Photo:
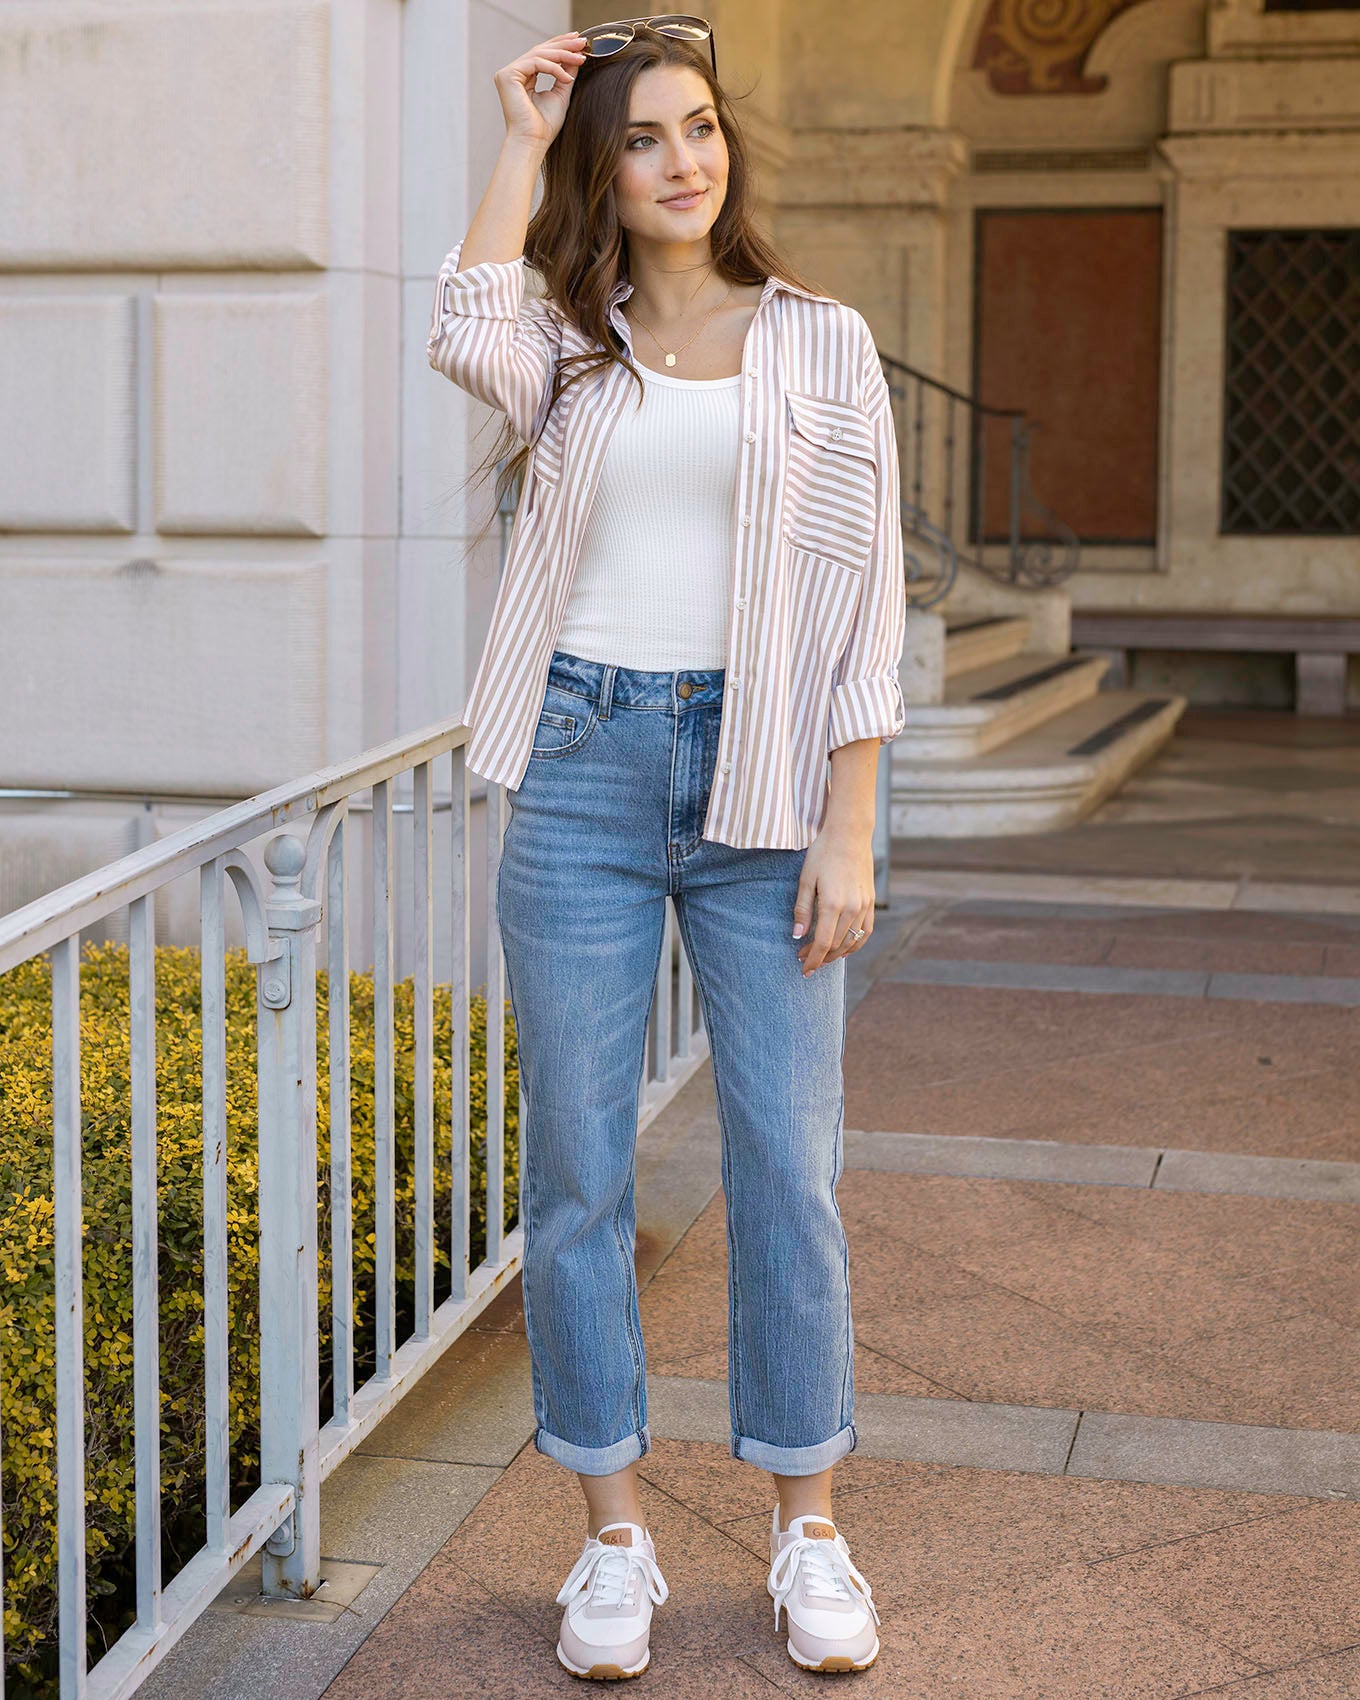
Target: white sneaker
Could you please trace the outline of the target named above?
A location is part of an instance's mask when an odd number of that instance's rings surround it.
[[[639,1676],[649,1664],[649,1634],[653,1603],[664,1603],[670,1591],[658,1567],[650,1533],[634,1523],[625,1521],[603,1525],[598,1536],[587,1538],[581,1554],[555,1599],[566,1606],[556,1651],[561,1664],[575,1676],[606,1680]]]
[[[829,1519],[810,1514],[795,1517],[787,1531],[781,1530],[777,1504],[772,1517],[770,1571],[766,1586],[775,1603],[775,1624],[778,1629],[781,1609],[787,1608],[787,1651],[795,1663],[806,1670],[845,1671],[866,1669],[880,1653],[875,1625],[880,1621],[868,1583],[850,1559],[848,1545]]]

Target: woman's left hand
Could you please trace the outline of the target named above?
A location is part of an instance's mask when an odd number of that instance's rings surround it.
[[[872,832],[849,827],[829,818],[806,851],[794,908],[794,937],[804,937],[812,923],[815,897],[817,927],[798,951],[805,978],[821,966],[861,948],[873,933],[875,893]],[[864,937],[846,940],[850,928],[862,928]]]

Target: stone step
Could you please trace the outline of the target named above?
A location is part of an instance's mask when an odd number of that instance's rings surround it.
[[[944,764],[896,755],[893,767],[892,834],[907,838],[992,836],[1047,831],[1070,826],[1088,814],[1163,746],[1187,704],[1184,698],[1121,690],[1097,693],[1045,721],[998,750],[963,761]]]
[[[1026,617],[998,615],[964,618],[946,627],[944,670],[946,679],[1006,659],[1020,652],[1029,638],[1031,623]]]
[[[905,726],[895,745],[895,760],[953,762],[972,760],[1013,740],[1061,712],[1095,695],[1109,663],[1106,657],[1078,653],[1061,656],[1030,653],[1013,655],[946,679],[943,702],[907,705]]]

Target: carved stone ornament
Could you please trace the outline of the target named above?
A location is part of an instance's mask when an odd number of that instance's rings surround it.
[[[1083,66],[1090,47],[1112,19],[1142,0],[993,0],[979,29],[972,67],[986,70],[992,90],[1007,95],[1100,93],[1107,87],[1108,77],[1084,75]]]

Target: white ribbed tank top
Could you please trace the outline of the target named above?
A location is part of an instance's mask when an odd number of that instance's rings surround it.
[[[741,374],[710,380],[684,379],[639,366],[645,389],[640,405],[630,398],[610,439],[555,647],[588,659],[645,670],[725,667],[733,565],[732,532],[737,481]]]

